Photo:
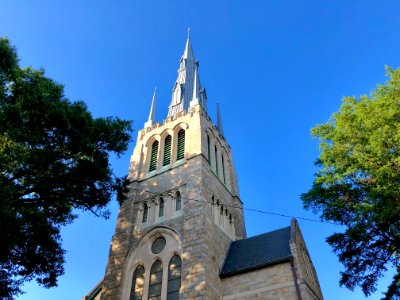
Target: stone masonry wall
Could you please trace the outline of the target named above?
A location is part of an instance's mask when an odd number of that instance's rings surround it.
[[[309,254],[304,240],[297,221],[294,218],[291,223],[291,240],[290,247],[296,272],[298,279],[299,286],[303,299],[308,300],[308,299],[313,300],[317,299],[322,300],[323,298],[322,292],[319,283],[317,275]]]
[[[243,300],[258,299],[279,300],[283,299],[288,300],[298,300],[294,282],[290,262],[286,263],[282,263],[264,268],[259,270],[248,272],[222,279],[223,291],[223,300],[229,300],[238,299]]]
[[[132,182],[129,198],[120,208],[116,229],[110,248],[110,253],[103,284],[101,300],[110,300],[121,299],[121,283],[125,268],[125,261],[129,252],[134,250],[137,243],[143,237],[155,226],[168,226],[178,232],[182,239],[182,278],[181,295],[182,299],[220,299],[222,295],[222,286],[219,273],[231,240],[213,221],[210,199],[214,193],[233,213],[237,238],[245,237],[243,214],[236,184],[235,174],[231,172],[233,165],[226,167],[228,179],[224,183],[221,174],[218,178],[211,167],[204,153],[205,122],[209,122],[208,126],[213,127],[209,119],[198,107],[186,114],[182,114],[176,119],[169,118],[163,125],[155,124],[152,129],[146,129],[138,132],[138,141],[131,159],[129,175]],[[178,217],[171,218],[155,225],[146,226],[141,228],[134,225],[142,220],[137,220],[139,207],[143,201],[172,189],[179,190],[182,197],[182,214]],[[176,135],[181,128],[185,129],[185,159],[178,161],[173,157],[176,150]],[[170,133],[172,137],[172,146],[171,165],[161,167],[161,158],[163,154],[163,140]],[[154,172],[148,172],[150,148],[154,140],[159,140],[158,166]],[[222,139],[220,151],[225,151],[226,163],[231,164],[231,156],[230,149]]]

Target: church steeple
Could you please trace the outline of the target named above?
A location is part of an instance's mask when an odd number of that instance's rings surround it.
[[[155,122],[155,118],[156,100],[156,90],[157,88],[155,87],[152,100],[150,111],[149,115],[148,120],[144,125],[144,128],[151,127],[152,127],[154,120]]]
[[[198,73],[198,62],[195,57],[191,43],[190,36],[188,35],[184,52],[180,61],[180,65],[178,71],[178,75],[172,91],[172,96],[170,106],[169,105],[168,117],[175,116],[182,111],[187,111],[189,107],[199,104],[205,111],[206,107],[206,90],[201,86]]]

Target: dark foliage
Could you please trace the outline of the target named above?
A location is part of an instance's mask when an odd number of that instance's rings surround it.
[[[110,151],[119,155],[126,150],[131,131],[131,122],[115,118],[93,118],[83,102],[70,102],[63,94],[63,87],[45,76],[43,70],[25,69],[20,68],[15,50],[6,39],[0,39],[0,234],[1,238],[0,257],[0,298],[9,299],[21,292],[19,286],[25,282],[34,279],[40,284],[48,288],[57,285],[57,277],[63,273],[64,251],[61,246],[60,226],[70,223],[75,217],[73,209],[89,210],[98,215],[107,216],[106,206],[115,194],[120,202],[124,200],[127,183],[126,178],[115,178],[109,164]]]

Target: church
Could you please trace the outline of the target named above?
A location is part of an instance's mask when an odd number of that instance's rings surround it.
[[[232,150],[225,137],[219,107],[217,111],[217,123],[213,123],[207,112],[207,94],[199,79],[199,65],[192,48],[190,37],[188,37],[179,68],[167,116],[162,123],[155,122],[156,91],[153,96],[149,117],[142,130],[138,132],[137,142],[129,166],[130,191],[127,199],[120,208],[116,229],[112,239],[106,271],[103,279],[83,300],[140,300],[219,299],[323,300],[318,279],[298,224],[294,218],[287,227],[247,238],[244,219],[243,204],[239,194],[238,182],[232,156]]]

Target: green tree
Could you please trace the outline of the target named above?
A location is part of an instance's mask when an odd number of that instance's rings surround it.
[[[63,86],[46,77],[43,70],[35,70],[31,68],[20,69],[16,51],[4,37],[0,42],[0,233],[1,240],[0,253],[0,299],[10,299],[20,293],[20,285],[33,279],[46,288],[55,286],[59,275],[63,274],[64,254],[60,237],[60,227],[71,222],[76,216],[73,209],[88,210],[98,215],[107,216],[106,206],[116,194],[118,201],[123,201],[127,183],[126,178],[117,178],[113,173],[109,163],[109,153],[120,155],[127,149],[131,133],[131,122],[115,118],[93,118],[83,102],[71,102],[63,95]]]
[[[344,232],[335,233],[327,238],[327,242],[331,245],[345,269],[341,274],[340,284],[352,290],[357,286],[361,287],[366,297],[376,291],[377,280],[390,268],[394,268],[396,272],[384,299],[400,299],[400,255],[399,251],[400,245],[400,69],[394,70],[388,68],[387,72],[390,78],[384,85],[380,85],[368,96],[344,98],[341,108],[330,119],[326,124],[318,125],[311,130],[312,135],[319,139],[321,153],[316,163],[320,168],[316,175],[312,188],[308,192],[301,195],[305,208],[310,209],[320,215],[322,219],[337,222],[344,226]]]

